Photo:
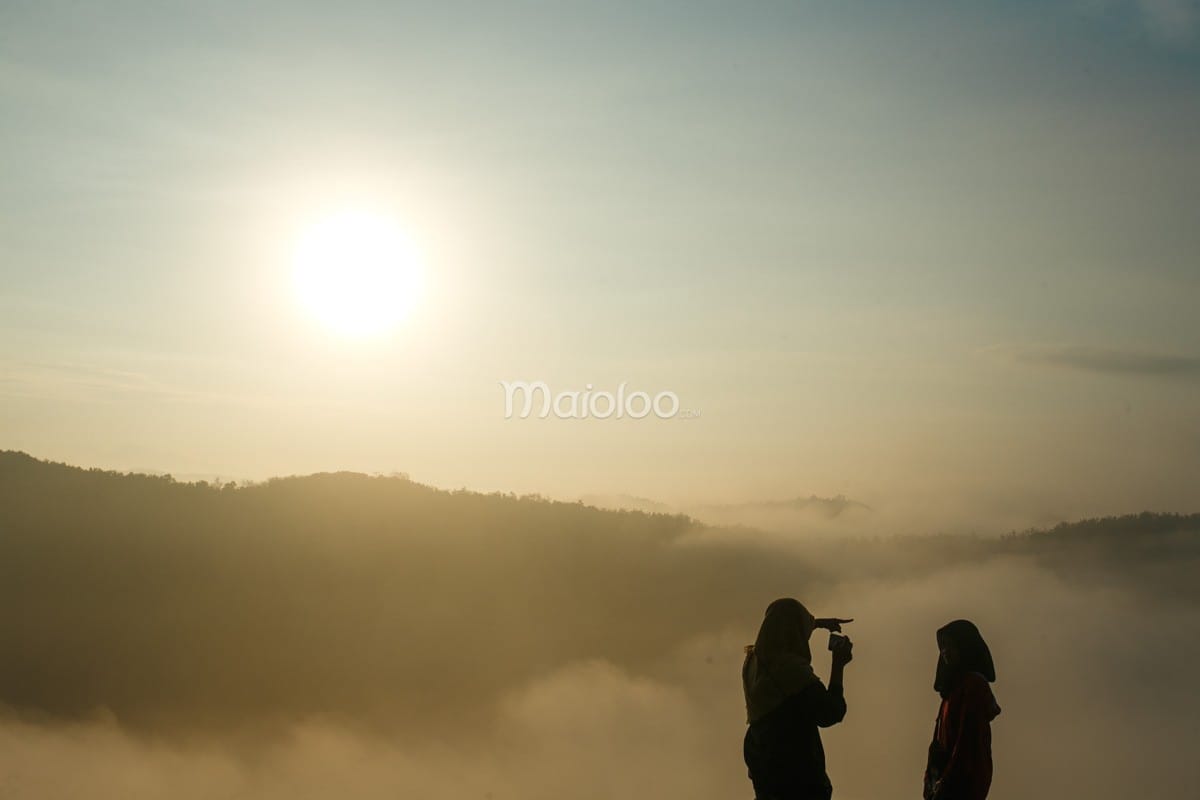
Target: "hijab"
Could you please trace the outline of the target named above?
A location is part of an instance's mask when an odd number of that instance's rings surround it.
[[[754,644],[746,647],[742,675],[748,724],[760,719],[789,697],[818,681],[811,664],[811,654],[808,641],[815,627],[815,619],[800,602],[792,598],[779,598],[768,606]]]
[[[946,639],[954,644],[958,652],[958,663],[953,666],[946,664],[939,654],[935,676],[934,689],[945,698],[954,688],[963,675],[972,672],[980,673],[989,683],[996,680],[995,669],[990,651],[978,629],[972,622],[962,619],[953,621],[939,629],[937,633],[939,639]]]

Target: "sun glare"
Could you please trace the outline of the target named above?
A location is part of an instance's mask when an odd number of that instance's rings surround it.
[[[331,331],[349,337],[366,337],[380,335],[395,327],[412,309],[418,298],[421,277],[420,262],[414,247],[396,223],[384,215],[362,211],[344,211],[324,218],[305,231],[296,243],[293,260],[293,277],[298,298],[304,309]]]

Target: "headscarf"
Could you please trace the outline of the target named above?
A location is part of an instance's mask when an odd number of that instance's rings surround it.
[[[772,602],[767,608],[754,645],[746,646],[742,675],[748,724],[758,720],[776,707],[788,697],[800,691],[818,680],[812,668],[808,641],[815,627],[815,619],[800,602],[792,598],[781,598]]]
[[[958,653],[958,663],[953,666],[948,665],[939,655],[935,676],[934,689],[945,698],[954,688],[963,675],[972,672],[980,673],[989,683],[996,680],[995,669],[990,651],[978,629],[972,622],[962,619],[953,621],[939,629],[937,633],[939,638],[948,639],[956,646]]]

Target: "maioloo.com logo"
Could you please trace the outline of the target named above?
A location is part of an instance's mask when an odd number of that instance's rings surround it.
[[[545,381],[501,381],[505,396],[504,418],[511,419],[520,400],[519,418],[525,419],[531,416],[540,400],[537,418],[544,419],[553,416],[560,419],[595,419],[624,418],[641,419],[651,416],[661,419],[700,417],[697,410],[681,410],[679,397],[673,391],[661,391],[652,396],[646,391],[626,392],[627,382],[622,382],[615,392],[595,390],[593,384],[588,383],[583,391],[571,390],[553,393]]]

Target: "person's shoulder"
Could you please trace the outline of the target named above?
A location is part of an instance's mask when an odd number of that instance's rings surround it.
[[[982,674],[975,672],[968,672],[963,676],[961,686],[962,695],[970,703],[988,711],[994,716],[999,712],[990,683]]]

